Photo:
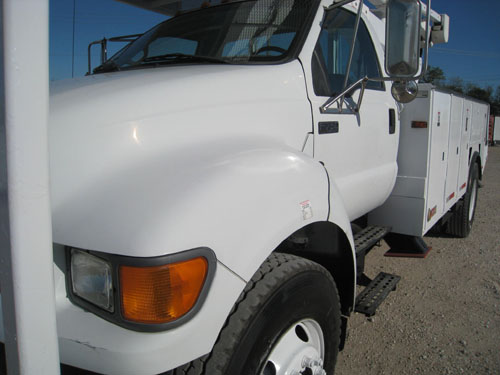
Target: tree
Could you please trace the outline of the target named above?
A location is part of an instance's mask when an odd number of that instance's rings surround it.
[[[450,78],[445,86],[447,88],[453,91],[461,93],[464,93],[465,88],[464,87],[464,83],[461,77],[453,77],[451,78]]]
[[[495,116],[500,116],[500,85],[499,85],[496,90],[494,95],[493,95],[491,104],[490,113]]]
[[[499,85],[496,90],[495,92],[494,101],[500,103],[500,85]]]
[[[467,95],[485,102],[492,103],[492,97],[491,97],[493,90],[491,86],[490,86],[485,89],[481,88],[474,84],[468,84],[466,88],[466,93]]]
[[[446,78],[442,69],[438,67],[434,67],[429,65],[428,68],[421,81],[425,83],[431,83],[434,85],[438,86],[442,85]]]
[[[443,71],[440,67],[428,66],[427,70],[420,82],[425,83],[430,83],[434,85],[446,88],[459,93],[462,93],[490,104],[490,113],[495,116],[500,116],[500,84],[495,90],[490,85],[485,88],[481,87],[474,83],[469,82],[465,84],[461,77],[453,77],[447,80]]]

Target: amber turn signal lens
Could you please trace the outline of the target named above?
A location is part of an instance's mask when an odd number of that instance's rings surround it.
[[[203,256],[186,261],[153,267],[142,267],[120,266],[120,284],[122,311],[124,319],[135,322],[150,324],[161,324],[175,320],[186,314],[194,305],[201,291],[207,275],[208,263]]]
[[[411,126],[413,128],[426,128],[428,127],[428,123],[424,121],[412,121]]]

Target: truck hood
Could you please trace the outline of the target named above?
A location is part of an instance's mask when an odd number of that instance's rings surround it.
[[[147,237],[144,221],[148,221],[147,212],[155,209],[162,197],[168,194],[181,194],[198,178],[215,164],[226,162],[231,154],[264,147],[300,150],[307,133],[311,131],[310,107],[307,100],[302,68],[298,60],[282,65],[260,66],[208,65],[175,66],[101,74],[52,84],[50,95],[49,141],[54,242],[96,250],[124,253],[124,248],[113,248],[111,234],[119,221],[123,233],[134,229]]]

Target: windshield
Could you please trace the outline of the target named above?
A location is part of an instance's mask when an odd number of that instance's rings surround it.
[[[173,63],[233,63],[244,64],[281,62],[290,58],[304,28],[314,0],[257,0],[253,1],[235,2],[206,8],[177,16],[154,27],[94,71],[96,73],[107,71],[137,68]]]

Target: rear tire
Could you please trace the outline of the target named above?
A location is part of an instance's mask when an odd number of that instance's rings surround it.
[[[338,352],[340,339],[340,306],[338,293],[333,278],[325,268],[309,260],[286,254],[272,254],[254,275],[240,296],[225,324],[213,349],[210,354],[174,371],[174,375],[269,375],[278,375],[295,371],[299,374],[324,370],[324,374],[333,375]]]
[[[469,179],[466,193],[465,194],[461,201],[457,202],[457,205],[453,214],[448,222],[447,231],[450,234],[462,238],[464,238],[468,236],[472,227],[476,209],[479,181],[478,183],[479,173],[478,164],[474,162],[471,167],[469,174]]]

